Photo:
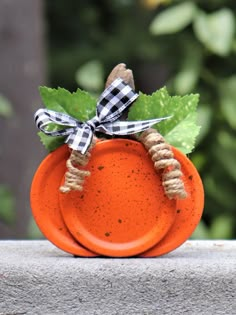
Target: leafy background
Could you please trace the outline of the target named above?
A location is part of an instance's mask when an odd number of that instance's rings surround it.
[[[169,95],[182,95],[194,93],[200,95],[198,110],[198,124],[202,126],[194,152],[189,156],[199,171],[203,181],[205,190],[205,206],[203,218],[193,237],[198,238],[236,238],[236,169],[235,165],[236,157],[236,61],[236,2],[232,0],[197,0],[193,1],[167,0],[136,0],[68,1],[45,1],[45,22],[47,26],[48,68],[49,81],[47,85],[55,89],[59,86],[74,92],[79,87],[89,91],[96,96],[102,90],[106,76],[116,63],[124,62],[134,71],[136,89],[149,94],[166,85]],[[9,192],[6,187],[2,190],[1,186],[0,195],[9,196]],[[37,235],[32,224],[31,236]],[[5,217],[1,213],[1,221]]]
[[[125,62],[133,70],[137,89],[149,94],[165,85],[171,95],[183,95],[187,93],[200,93],[200,104],[198,108],[198,122],[202,127],[197,141],[195,151],[189,156],[200,172],[205,188],[205,206],[203,219],[193,237],[200,238],[236,238],[236,196],[235,192],[236,182],[236,143],[235,139],[236,129],[236,38],[235,34],[236,16],[236,2],[228,0],[190,1],[153,0],[145,1],[102,1],[98,4],[94,1],[88,1],[86,5],[79,1],[71,1],[72,5],[56,5],[51,2],[46,3],[49,25],[49,62],[51,82],[52,86],[62,86],[72,90],[79,86],[96,94],[101,90],[105,78],[113,66],[119,62]]]

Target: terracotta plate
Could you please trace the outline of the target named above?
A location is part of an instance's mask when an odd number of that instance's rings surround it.
[[[160,241],[166,234],[173,224],[178,208],[175,200],[170,200],[164,195],[160,177],[154,170],[152,160],[143,146],[140,142],[122,139],[114,139],[100,142],[93,148],[91,158],[86,168],[90,170],[91,176],[86,178],[83,192],[72,192],[68,194],[59,194],[60,209],[66,225],[76,240],[90,250],[102,255],[120,257],[131,256],[136,255],[152,247]]]
[[[185,242],[191,235],[197,226],[201,218],[203,210],[204,204],[204,192],[202,182],[200,177],[195,167],[187,157],[177,149],[172,148],[176,158],[181,164],[181,169],[183,173],[183,178],[188,197],[183,200],[177,200],[176,209],[176,216],[175,221],[171,228],[163,239],[151,249],[147,251],[140,256],[144,257],[153,257],[162,255],[167,253],[175,249]]]
[[[46,238],[61,249],[75,255],[88,257],[97,255],[96,254],[85,248],[76,241],[68,230],[62,218],[59,207],[59,202],[58,198],[59,194],[59,187],[66,170],[66,161],[69,156],[68,146],[64,145],[51,153],[42,161],[34,176],[31,188],[31,207],[34,218],[39,228]]]

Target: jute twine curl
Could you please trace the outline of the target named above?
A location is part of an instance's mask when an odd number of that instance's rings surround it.
[[[170,145],[166,143],[163,137],[154,129],[150,129],[142,133],[137,139],[142,143],[148,151],[154,163],[155,170],[162,173],[162,183],[166,195],[169,199],[178,198],[183,199],[187,196],[182,179],[181,180],[182,173],[180,169],[180,163],[175,159]],[[73,149],[66,163],[67,169],[65,176],[65,184],[59,188],[62,193],[67,193],[73,190],[82,191],[85,178],[91,175],[89,171],[79,169],[80,166],[85,166],[90,159],[92,147],[96,144],[96,137],[94,136],[89,149],[84,155],[74,150]],[[109,86],[116,78],[120,77],[134,89],[134,83],[132,71],[130,69],[126,69],[126,64],[121,63],[114,68],[108,77],[105,87]],[[127,111],[122,117],[123,119],[127,117]]]
[[[65,181],[63,185],[61,186],[59,190],[63,193],[67,193],[73,190],[82,191],[85,178],[85,177],[90,176],[90,171],[84,170],[78,167],[87,165],[91,155],[91,151],[96,142],[96,137],[94,136],[91,144],[87,152],[83,155],[79,152],[75,150],[72,150],[72,151],[69,158],[66,163],[67,169],[66,173],[65,174]]]
[[[182,199],[186,198],[187,194],[184,187],[184,184],[181,178],[183,174],[180,169],[181,167],[179,162],[175,159],[170,144],[166,143],[162,135],[158,133],[155,129],[150,128],[142,133],[138,140],[143,143],[143,144],[148,151],[154,163],[154,167],[157,172],[162,172],[162,184],[164,188],[164,192],[169,199],[175,199],[177,198]]]

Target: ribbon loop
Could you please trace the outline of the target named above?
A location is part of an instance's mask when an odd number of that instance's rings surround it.
[[[46,109],[40,109],[36,112],[34,117],[36,125],[41,131],[50,136],[68,136],[65,140],[69,147],[80,152],[80,153],[85,154],[89,147],[92,141],[94,131],[100,131],[106,134],[113,135],[128,135],[143,131],[149,128],[153,125],[170,117],[167,117],[141,121],[119,121],[118,119],[122,114],[122,113],[139,95],[133,91],[131,87],[124,82],[121,78],[118,78],[106,89],[102,93],[98,101],[96,111],[96,116],[86,122],[82,122],[64,113],[61,113]],[[48,130],[48,126],[52,123],[63,126],[60,130],[52,131]],[[70,128],[62,128],[66,126]]]
[[[108,122],[112,122],[116,120],[121,116],[123,111],[138,97],[138,94],[133,91],[131,87],[124,82],[121,78],[114,80],[111,85],[106,88],[101,95],[98,101],[97,108],[97,115],[102,123]]]

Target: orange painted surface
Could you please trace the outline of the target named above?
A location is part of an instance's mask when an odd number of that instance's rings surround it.
[[[183,173],[183,178],[186,190],[188,195],[186,199],[181,200],[177,200],[176,211],[176,217],[174,222],[171,228],[162,240],[151,249],[147,251],[140,256],[145,257],[153,257],[163,255],[175,249],[185,242],[192,234],[197,226],[201,218],[203,210],[204,204],[204,191],[201,179],[195,167],[189,159],[181,152],[175,148],[172,148],[176,159],[180,162],[181,166],[181,170]]]
[[[92,151],[91,159],[85,168],[91,170],[91,176],[86,178],[83,192],[75,191],[65,194],[59,192],[59,187],[64,180],[64,176],[66,169],[66,161],[69,155],[69,151],[66,145],[61,147],[48,155],[41,164],[36,173],[32,184],[31,195],[31,201],[32,209],[35,220],[43,234],[54,244],[65,251],[80,256],[95,256],[96,254],[117,257],[125,257],[137,255],[144,257],[158,256],[166,253],[181,245],[192,233],[200,219],[203,207],[203,190],[200,178],[195,168],[185,155],[173,148],[175,156],[181,163],[188,196],[186,200],[169,200],[164,194],[160,176],[154,169],[151,159],[143,145],[136,141],[121,139],[115,139],[98,142]]]
[[[58,197],[61,180],[65,173],[66,169],[66,161],[69,156],[69,152],[67,144],[66,144],[49,154],[42,162],[38,168],[33,179],[30,196],[32,212],[35,220],[39,228],[46,238],[59,248],[65,251],[75,255],[88,257],[96,255],[76,242],[67,228],[62,218],[60,211],[60,207]]]
[[[148,249],[161,240],[170,228],[175,219],[176,211],[176,201],[167,199],[163,194],[163,189],[159,175],[154,171],[152,162],[144,147],[139,143],[135,141],[116,139],[116,140],[99,142],[95,147],[92,152],[90,161],[86,168],[91,171],[91,176],[86,179],[83,192],[73,192],[69,194],[60,194],[59,198],[63,217],[66,224],[73,236],[83,245],[93,251],[106,256],[132,256],[140,253]]]

